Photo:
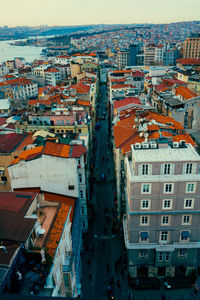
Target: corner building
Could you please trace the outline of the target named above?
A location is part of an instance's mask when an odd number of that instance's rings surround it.
[[[126,215],[123,222],[124,228],[125,244],[128,252],[129,266],[129,270],[131,277],[147,276],[149,277],[164,276],[173,277],[181,273],[185,275],[189,274],[197,265],[197,257],[200,246],[200,172],[200,158],[194,147],[190,144],[186,144],[185,141],[177,142],[173,142],[166,138],[161,138],[156,142],[145,142],[141,144],[137,143],[131,146],[131,155],[126,157],[125,163],[126,173]]]

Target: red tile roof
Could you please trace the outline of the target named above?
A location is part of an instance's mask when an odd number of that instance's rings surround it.
[[[75,145],[71,147],[73,148],[72,149],[70,157],[73,158],[75,158],[82,157],[80,156],[86,153],[86,148],[84,146],[80,145]]]
[[[85,106],[89,107],[90,106],[90,102],[85,100],[78,100],[77,99],[76,104],[83,106]]]
[[[142,105],[142,104],[139,98],[135,97],[129,97],[118,101],[114,101],[114,109],[120,108],[130,104],[141,105]]]
[[[78,82],[78,83],[71,86],[70,89],[75,89],[77,94],[88,94],[90,90],[90,85],[86,85],[80,82]]]
[[[55,255],[56,250],[60,241],[64,227],[67,218],[68,218],[71,207],[67,205],[62,203],[59,210],[58,214],[54,222],[53,227],[48,237],[48,239],[46,245],[46,250],[49,255],[53,258]]]
[[[176,61],[177,63],[181,63],[183,65],[200,65],[200,59],[192,58],[183,58],[181,59],[177,59]]]
[[[47,142],[43,150],[43,154],[48,155],[62,157],[68,158],[70,152],[71,146],[62,144],[60,144],[52,142]]]
[[[44,71],[50,73],[55,73],[59,72],[59,70],[55,68],[52,67],[47,69]]]
[[[28,210],[36,196],[37,195],[32,193],[18,192],[1,192],[0,195],[0,240],[7,240],[20,242],[24,243],[30,235],[37,220],[38,219],[32,218],[26,218],[25,216]]]
[[[186,100],[188,100],[198,96],[198,95],[193,92],[188,88],[183,86],[180,86],[176,88],[175,91],[175,95],[179,95],[183,97]]]
[[[128,84],[116,84],[114,85],[110,88],[115,89],[122,89],[129,88],[132,86]]]
[[[145,122],[148,123],[152,120],[157,124],[147,124],[148,139],[158,139],[162,136],[168,137],[172,137],[174,141],[179,141],[184,140],[194,146],[196,145],[195,143],[189,135],[183,128],[180,123],[169,117],[160,115],[149,111],[147,112],[140,112],[140,117],[138,116],[136,118],[145,118]],[[114,134],[114,139],[116,148],[120,148],[123,154],[127,152],[131,151],[131,144],[135,144],[136,142],[141,143],[146,139],[142,136],[140,136],[135,119],[137,114],[131,116],[131,113],[128,113],[129,116],[125,117],[118,122],[113,128]],[[173,128],[175,130],[172,132]]]
[[[17,79],[7,80],[3,82],[0,82],[0,86],[5,86],[20,85],[25,85],[32,84],[32,81],[28,79],[24,78],[15,78]]]
[[[14,151],[20,144],[24,139],[26,136],[21,134],[11,133],[8,134],[0,135],[0,153],[10,153]]]

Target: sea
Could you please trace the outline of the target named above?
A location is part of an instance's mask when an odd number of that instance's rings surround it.
[[[16,57],[21,57],[25,58],[26,62],[31,62],[35,59],[39,59],[41,56],[42,50],[44,49],[43,47],[25,46],[16,46],[10,45],[16,41],[14,40],[8,40],[6,41],[0,41],[0,63],[2,63],[8,60],[12,60]]]

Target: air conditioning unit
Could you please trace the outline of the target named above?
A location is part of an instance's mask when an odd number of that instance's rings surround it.
[[[150,148],[153,148],[151,149],[155,148],[154,149],[157,148],[157,143],[150,143]]]
[[[179,148],[179,142],[173,142],[173,148]]]
[[[136,148],[134,149],[140,149],[141,148],[141,144],[139,143],[135,143],[134,147]]]
[[[143,142],[142,144],[142,148],[147,149],[149,148],[149,143]]]
[[[6,185],[6,181],[1,181],[1,185]]]

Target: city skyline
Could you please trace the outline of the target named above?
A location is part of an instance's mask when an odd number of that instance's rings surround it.
[[[42,1],[36,0],[33,2],[22,0],[17,1],[19,2],[11,1],[2,4],[4,11],[9,11],[9,19],[6,14],[2,15],[0,25],[3,26],[7,25],[12,27],[17,26],[37,26],[41,24],[45,24],[50,26],[55,25],[79,25],[102,24],[121,24],[144,23],[166,23],[198,20],[199,18],[200,4],[198,0],[192,0],[189,2],[185,0],[178,0],[175,2],[171,0],[168,0],[167,6],[163,8],[163,3],[158,0],[150,0],[152,1],[143,0],[139,2],[129,0],[125,0],[123,3],[118,0],[112,0],[108,1],[104,0],[96,2],[90,0],[82,1],[78,0],[75,2],[71,1],[59,0],[57,2],[44,0]]]

